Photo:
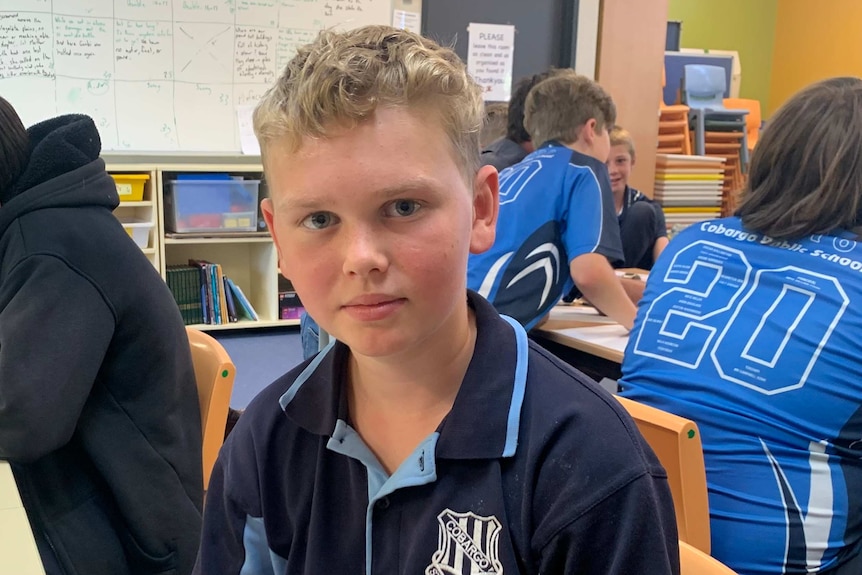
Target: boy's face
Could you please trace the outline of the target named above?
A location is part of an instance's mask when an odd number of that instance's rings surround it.
[[[327,138],[306,138],[299,152],[289,153],[277,143],[270,144],[265,153],[265,168],[272,200],[262,202],[262,210],[278,250],[281,273],[291,280],[308,312],[324,329],[349,346],[355,354],[378,357],[393,356],[454,343],[467,333],[466,272],[468,254],[483,252],[493,245],[498,205],[497,171],[490,167],[481,169],[470,189],[453,157],[452,148],[435,115],[394,108],[383,108],[353,129],[339,131]]]
[[[627,185],[633,164],[631,156],[626,145],[616,145],[611,147],[607,165],[609,173],[612,190],[615,194],[623,193]]]

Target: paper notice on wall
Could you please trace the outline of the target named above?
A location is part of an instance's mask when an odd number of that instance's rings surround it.
[[[253,155],[260,155],[260,150],[259,143],[254,133],[253,126],[253,117],[254,105],[238,105],[236,110],[241,148],[242,154]]]
[[[417,12],[395,9],[397,10],[393,10],[393,18],[392,25],[396,28],[405,30],[419,34],[421,34],[421,14]]]
[[[468,71],[483,89],[483,97],[485,101],[508,101],[510,96],[512,81],[512,64],[513,60],[515,28],[511,25],[501,25],[474,23],[469,23]]]

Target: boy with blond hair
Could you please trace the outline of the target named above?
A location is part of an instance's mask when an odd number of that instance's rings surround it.
[[[614,201],[614,207],[617,214],[625,260],[625,267],[650,270],[668,243],[666,220],[661,207],[638,190],[629,186],[628,181],[636,159],[634,141],[630,133],[622,127],[614,126],[610,133],[611,148],[607,164]]]
[[[605,163],[610,149],[608,130],[615,124],[616,110],[611,97],[595,82],[572,71],[560,71],[555,75],[537,84],[530,92],[526,100],[525,126],[539,147],[521,162],[499,173],[501,202],[497,238],[491,249],[469,258],[468,286],[487,298],[500,312],[516,319],[527,329],[537,326],[563,296],[576,288],[598,309],[628,329],[632,326],[637,309],[609,263],[622,263],[623,255]]]
[[[493,243],[498,203],[497,170],[479,166],[478,137],[482,122],[481,92],[455,53],[415,34],[381,25],[341,33],[325,32],[298,53],[254,113],[271,195],[261,206],[278,251],[281,272],[290,279],[309,311],[335,339],[326,349],[273,383],[253,400],[222,449],[210,483],[197,574],[223,574],[542,574],[678,573],[678,557],[674,513],[664,472],[620,405],[579,374],[530,342],[521,326],[501,318],[485,300],[465,288],[467,253],[484,251]]]

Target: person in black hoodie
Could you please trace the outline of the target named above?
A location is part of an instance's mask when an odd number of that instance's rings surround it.
[[[161,277],[111,213],[120,200],[100,154],[100,136],[91,118],[81,115],[60,116],[25,129],[12,106],[0,97],[0,421],[0,459],[9,460],[48,575],[185,575],[191,571],[199,543],[203,492],[202,481],[200,413],[189,347],[180,313]]]

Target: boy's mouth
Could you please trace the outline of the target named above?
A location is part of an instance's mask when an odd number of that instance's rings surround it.
[[[400,309],[407,302],[406,298],[380,294],[370,294],[357,297],[351,300],[341,308],[355,319],[363,321],[373,321],[385,319]]]
[[[364,294],[348,301],[344,307],[367,306],[375,306],[387,303],[395,300],[402,299],[396,296],[387,294]]]

